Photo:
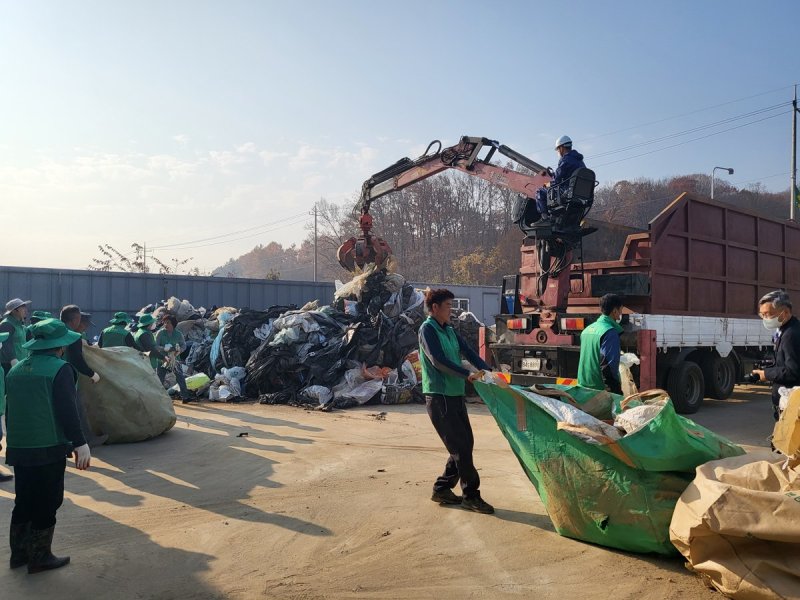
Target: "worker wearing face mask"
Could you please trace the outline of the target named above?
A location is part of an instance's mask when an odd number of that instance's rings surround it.
[[[780,289],[764,295],[759,301],[758,314],[762,318],[764,327],[775,332],[773,339],[775,351],[775,362],[774,366],[752,371],[762,381],[772,381],[772,400],[775,420],[779,419],[779,387],[789,388],[800,385],[800,322],[792,315],[792,305],[789,295]]]
[[[620,324],[622,315],[623,303],[622,298],[615,294],[605,294],[600,301],[601,316],[581,333],[580,342],[580,352],[578,372],[578,381],[581,386],[599,390],[607,389],[613,393],[622,394],[619,366],[621,351],[620,334],[624,330]]]

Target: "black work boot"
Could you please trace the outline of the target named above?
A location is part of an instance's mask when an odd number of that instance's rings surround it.
[[[432,495],[431,500],[440,504],[454,505],[461,504],[462,500],[460,496],[455,495],[451,489],[447,489],[440,491],[434,490]]]
[[[33,574],[48,570],[56,569],[66,565],[70,562],[70,557],[57,557],[52,554],[51,547],[54,531],[54,526],[43,530],[30,529],[30,551],[28,563],[28,573]]]
[[[484,514],[494,514],[494,508],[489,504],[483,500],[479,495],[473,498],[464,498],[461,504],[462,508],[472,511]]]
[[[11,523],[10,528],[9,540],[11,552],[9,564],[11,569],[14,569],[23,566],[28,563],[29,557],[30,531],[30,522],[18,524]]]

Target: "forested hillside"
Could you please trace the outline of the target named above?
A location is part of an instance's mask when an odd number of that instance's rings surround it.
[[[498,285],[502,276],[517,271],[522,234],[510,219],[517,194],[479,179],[458,173],[444,173],[373,202],[370,213],[374,216],[374,232],[388,242],[398,260],[402,274],[411,280],[460,284]],[[648,222],[683,191],[709,196],[711,183],[708,175],[692,174],[658,180],[640,179],[602,184],[597,188],[594,207],[589,217],[601,230],[585,241],[586,261],[617,257],[630,228],[646,229]],[[273,242],[255,247],[252,251],[218,268],[214,273],[223,276],[308,280],[313,278],[314,233],[310,230],[303,241],[287,248]],[[318,276],[320,280],[344,279],[348,275],[336,262],[336,249],[342,242],[358,233],[355,199],[346,206],[324,200],[319,201]],[[717,178],[715,193],[716,200],[779,218],[788,217],[788,193],[768,193],[759,184],[739,189]]]

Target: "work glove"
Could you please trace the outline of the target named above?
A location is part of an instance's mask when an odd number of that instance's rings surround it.
[[[10,365],[13,367],[14,366],[18,363],[18,360],[15,358],[10,361]]]
[[[471,382],[482,379],[484,375],[484,371],[478,371],[471,373],[468,377],[468,381]]]
[[[90,464],[91,456],[90,449],[88,444],[85,444],[74,449],[73,454],[75,461],[75,465],[77,469],[81,470],[85,470],[89,468]]]
[[[164,346],[164,350],[168,352],[172,349],[172,345],[168,343]]]
[[[100,377],[98,373],[96,372],[90,377],[91,381],[95,384],[99,382],[100,381]]]

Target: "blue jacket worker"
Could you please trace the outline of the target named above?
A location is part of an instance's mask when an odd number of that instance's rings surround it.
[[[555,149],[558,153],[560,157],[553,179],[550,184],[551,188],[557,189],[559,193],[566,191],[566,184],[577,169],[586,167],[582,154],[572,148],[572,139],[568,136],[564,135],[557,139]],[[548,192],[547,188],[543,187],[536,191],[536,202],[537,210],[543,218],[549,218],[549,213],[547,203],[547,198]]]

